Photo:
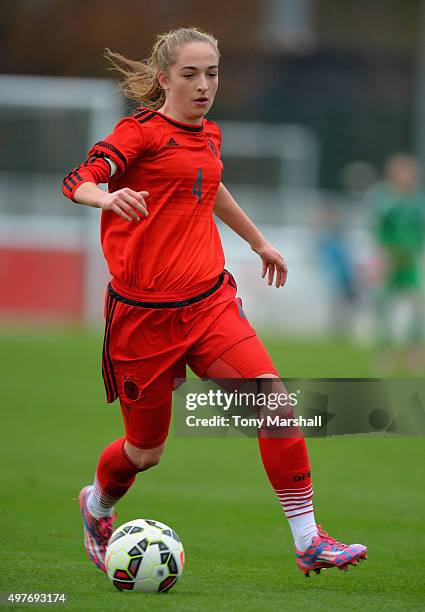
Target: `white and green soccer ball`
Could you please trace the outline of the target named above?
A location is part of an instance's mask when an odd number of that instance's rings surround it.
[[[122,591],[132,591],[150,593],[167,592],[176,584],[183,572],[184,560],[184,549],[179,537],[173,529],[159,521],[147,519],[138,519],[127,522],[116,529],[110,538],[105,557],[106,573],[116,588]]]

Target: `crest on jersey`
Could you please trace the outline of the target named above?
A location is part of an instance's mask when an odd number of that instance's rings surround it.
[[[212,153],[215,157],[218,157],[218,152],[215,144],[209,135],[206,137],[206,141],[209,148]]]

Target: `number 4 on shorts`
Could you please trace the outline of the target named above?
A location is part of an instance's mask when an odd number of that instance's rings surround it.
[[[192,194],[198,197],[198,205],[201,201],[202,195],[202,168],[199,168],[198,171],[197,177],[193,186],[192,190]]]

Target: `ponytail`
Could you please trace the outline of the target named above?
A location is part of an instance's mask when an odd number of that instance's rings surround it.
[[[158,81],[158,71],[165,71],[177,61],[177,49],[192,42],[203,42],[212,45],[219,57],[218,43],[217,39],[211,35],[197,28],[190,28],[180,28],[158,36],[156,41],[152,48],[150,57],[144,60],[132,60],[107,48],[104,53],[104,57],[109,61],[112,70],[116,70],[120,74],[119,85],[126,97],[136,101],[151,109],[158,109],[165,103],[165,93]]]

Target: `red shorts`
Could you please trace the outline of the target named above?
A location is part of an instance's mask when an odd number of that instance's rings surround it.
[[[215,286],[203,294],[182,302],[151,304],[136,302],[120,296],[109,286],[106,296],[105,313],[106,320],[102,367],[108,403],[119,398],[126,428],[126,437],[131,444],[140,448],[154,448],[162,444],[167,437],[171,416],[172,390],[185,380],[186,364],[201,378],[206,377],[209,367],[213,366],[215,378],[221,373],[217,370],[218,358],[223,364],[221,378],[251,378],[268,373],[279,375],[270,357],[244,314],[240,298],[236,298],[236,282],[226,270],[221,276]]]

